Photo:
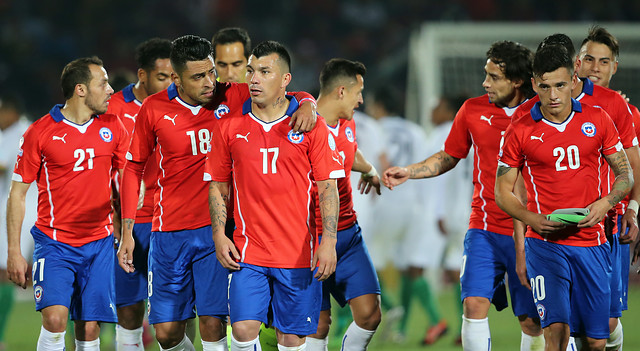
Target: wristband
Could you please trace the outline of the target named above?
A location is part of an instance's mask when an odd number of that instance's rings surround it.
[[[634,210],[637,216],[639,208],[640,207],[637,201],[635,200],[630,200],[628,206],[628,210]]]
[[[379,178],[379,175],[375,167],[372,164],[370,171],[362,175],[372,178],[378,176]],[[637,203],[636,204],[637,206]]]

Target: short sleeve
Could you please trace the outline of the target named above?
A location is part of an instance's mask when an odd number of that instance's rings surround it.
[[[459,159],[466,158],[472,145],[471,134],[470,136],[469,128],[466,121],[466,117],[467,103],[465,103],[459,110],[456,115],[450,132],[444,144],[443,150],[448,154]]]
[[[601,116],[602,125],[603,129],[602,138],[603,138],[602,145],[602,153],[605,155],[610,155],[622,150],[623,146],[620,140],[619,134],[617,129],[609,115],[603,109],[599,109]]]
[[[341,157],[338,153],[336,143],[333,137],[329,132],[326,123],[323,118],[318,118],[318,122],[313,130],[304,136],[310,138],[310,143],[308,153],[309,160],[313,171],[314,179],[317,181],[341,178],[345,177],[344,165]]]
[[[500,150],[498,156],[498,164],[504,166],[515,168],[520,168],[523,164],[523,154],[522,145],[515,128],[513,124],[510,124],[500,142]]]
[[[36,180],[36,179],[41,167],[42,155],[41,157],[42,151],[39,138],[40,132],[36,130],[36,124],[34,124],[29,127],[20,140],[17,160],[14,169],[12,180],[27,183],[31,183]]]
[[[228,140],[222,132],[222,126],[225,122],[221,120],[216,123],[213,123],[211,145],[211,149],[207,154],[203,179],[205,181],[227,182],[231,180],[232,162]]]
[[[126,159],[136,162],[145,162],[154,149],[155,145],[155,134],[152,128],[151,123],[153,115],[153,111],[145,101],[142,105],[137,117],[135,126],[131,140],[131,143],[128,151],[126,154]]]

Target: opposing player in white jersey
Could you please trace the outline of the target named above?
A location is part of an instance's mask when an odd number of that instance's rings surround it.
[[[435,177],[455,167],[459,160],[466,157],[472,145],[474,149],[474,191],[469,228],[465,238],[463,262],[461,268],[461,287],[464,310],[462,332],[464,350],[486,350],[490,348],[491,340],[488,318],[488,311],[492,302],[500,310],[506,307],[505,274],[512,278],[508,280],[513,313],[518,317],[522,331],[521,350],[542,350],[544,343],[537,313],[531,297],[531,292],[516,279],[516,258],[513,239],[513,220],[496,205],[493,193],[495,182],[495,160],[498,154],[501,137],[522,104],[533,95],[530,82],[532,55],[531,51],[522,45],[511,41],[501,41],[493,44],[487,53],[483,86],[488,94],[467,100],[456,116],[450,134],[442,150],[423,161],[403,168],[395,167],[385,171],[383,178],[384,184],[393,188],[409,179],[415,179]]]

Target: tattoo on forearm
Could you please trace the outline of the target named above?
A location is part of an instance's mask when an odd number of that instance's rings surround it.
[[[130,231],[134,230],[133,229],[134,220],[132,219],[126,218],[128,219],[124,219],[125,226],[126,230]]]
[[[211,221],[212,227],[212,231],[215,233],[219,228],[225,228],[227,217],[227,207],[228,195],[222,194],[218,191],[214,191],[214,188],[218,186],[213,182],[211,182],[209,192],[209,210]]]
[[[432,177],[437,176],[453,168],[459,160],[442,151],[435,154],[421,162],[416,164],[416,167],[409,167],[409,178],[415,179]]]
[[[616,177],[610,193],[608,202],[613,207],[625,197],[629,192],[631,188],[630,176],[631,172],[628,161],[624,152],[618,152],[606,158]]]
[[[319,202],[321,211],[323,227],[323,236],[327,235],[332,238],[337,238],[337,227],[339,203],[337,189],[327,182],[324,184],[318,184],[319,190]]]

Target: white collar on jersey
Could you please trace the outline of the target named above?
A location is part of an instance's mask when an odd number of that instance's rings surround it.
[[[327,126],[330,132],[336,137],[339,135],[340,123],[339,119],[337,125],[333,127],[328,125]]]

